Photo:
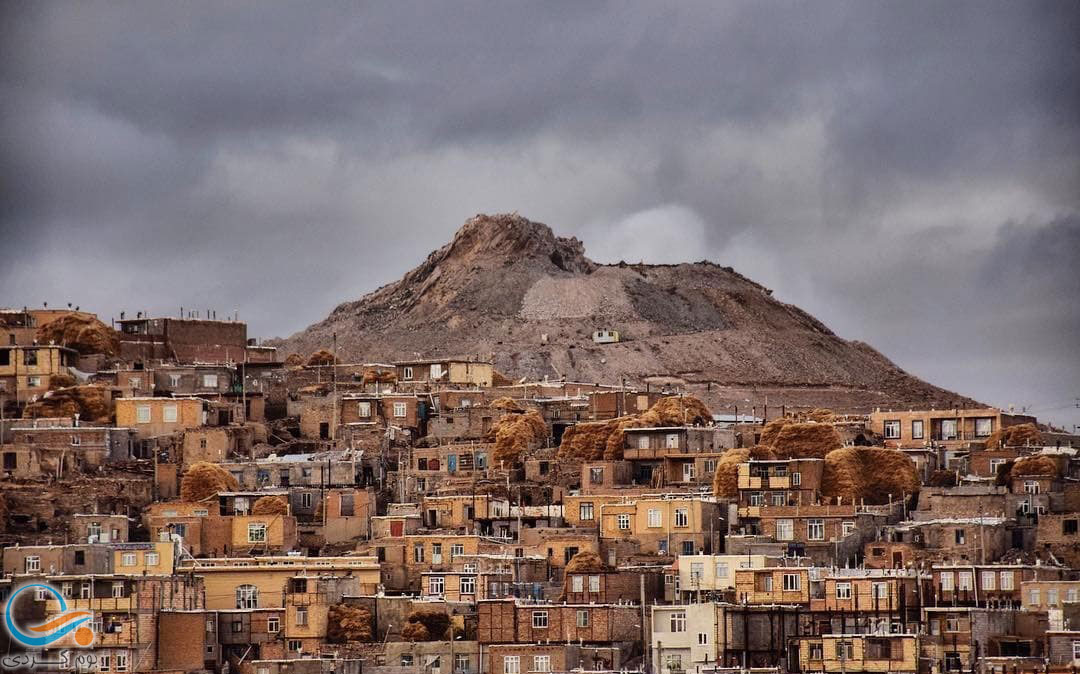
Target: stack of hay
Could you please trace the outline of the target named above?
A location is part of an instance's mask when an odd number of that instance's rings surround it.
[[[372,613],[368,608],[346,604],[335,604],[328,610],[327,638],[328,642],[338,644],[350,642],[368,642],[372,641],[374,634]]]
[[[186,471],[181,481],[180,492],[182,500],[192,502],[201,501],[222,492],[235,491],[239,488],[239,484],[234,476],[216,464],[205,462],[197,462]]]
[[[78,413],[82,422],[98,424],[111,424],[113,415],[109,388],[95,385],[83,385],[59,389],[47,392],[38,400],[27,405],[23,411],[23,418],[60,417],[70,417]]]
[[[322,366],[333,365],[335,361],[334,355],[329,351],[324,349],[320,349],[309,356],[307,363],[308,366]]]
[[[407,617],[407,621],[401,632],[401,636],[407,641],[417,642],[422,641],[440,641],[445,637],[450,624],[450,619],[447,613],[432,609],[418,609],[411,612]]]
[[[254,503],[251,511],[253,515],[265,516],[276,515],[288,515],[289,511],[289,506],[287,498],[283,495],[268,495],[259,498]]]
[[[37,332],[38,343],[45,344],[52,343],[74,349],[81,354],[104,354],[112,357],[119,353],[119,340],[117,332],[94,317],[77,314],[67,314],[40,327]]]
[[[986,448],[1016,447],[1021,446],[1042,446],[1043,442],[1041,434],[1034,423],[1026,423],[1006,427],[998,429],[986,439]]]
[[[718,462],[713,482],[714,493],[720,498],[735,498],[738,494],[738,465],[751,459],[764,460],[776,458],[772,448],[764,445],[757,445],[751,449],[741,448],[729,449],[723,454]]]
[[[623,457],[624,431],[629,428],[646,428],[677,425],[705,425],[713,422],[711,411],[698,399],[691,396],[673,396],[662,398],[643,414],[626,416],[601,422],[578,423],[564,431],[558,453],[559,460],[593,461],[598,460],[617,460]]]
[[[301,368],[304,364],[304,359],[299,353],[291,353],[284,359],[284,364],[287,368],[294,369]]]
[[[504,414],[493,427],[495,446],[493,452],[494,463],[510,467],[520,465],[527,452],[542,444],[548,435],[547,427],[538,410],[529,410],[525,412]]]
[[[848,447],[832,451],[826,456],[822,484],[822,495],[829,498],[841,498],[846,502],[864,502],[868,504],[885,504],[891,500],[896,501],[919,491],[921,482],[913,461],[903,452],[891,449],[864,447]]]

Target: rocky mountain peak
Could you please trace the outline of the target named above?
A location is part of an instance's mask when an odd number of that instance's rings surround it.
[[[509,264],[531,258],[547,261],[564,271],[575,273],[588,273],[597,266],[585,256],[583,243],[576,238],[556,237],[549,226],[528,219],[516,213],[492,214],[479,214],[467,220],[444,249],[439,263],[454,262],[470,265],[483,264]]]

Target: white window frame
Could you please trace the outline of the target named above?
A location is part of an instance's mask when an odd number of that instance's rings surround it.
[[[203,388],[211,388],[216,389],[218,386],[218,374],[202,374],[202,384]]]
[[[521,674],[520,669],[520,656],[516,655],[507,655],[503,657],[503,674]]]
[[[794,540],[794,519],[776,519],[776,540],[781,541],[790,541]]]
[[[689,527],[689,512],[688,508],[675,508],[674,513],[674,527]]]
[[[902,422],[898,419],[891,419],[883,422],[883,435],[885,439],[889,439],[896,440],[901,438],[902,434]]]
[[[584,592],[584,575],[571,575],[571,592],[578,593]]]
[[[954,573],[950,571],[940,572],[940,588],[942,592],[953,591],[955,586],[954,583]]]
[[[551,656],[547,653],[542,655],[533,655],[533,672],[544,673],[551,672]]]
[[[618,513],[617,516],[617,525],[618,529],[626,531],[630,529],[630,517],[629,513]]]
[[[396,418],[406,418],[407,414],[407,406],[405,402],[393,402],[393,416]]]
[[[852,595],[852,584],[849,582],[836,582],[835,593],[837,599],[851,599]]]
[[[236,587],[235,591],[236,605],[236,609],[255,609],[259,607],[259,591],[257,586],[250,584],[244,584]]]
[[[414,376],[413,368],[410,366],[403,366],[403,380],[412,380]]]
[[[600,591],[600,575],[593,574],[589,576],[589,590],[592,594]]]
[[[476,577],[472,576],[462,576],[459,581],[459,593],[465,595],[471,595],[476,594]]]
[[[675,449],[679,448],[679,434],[670,433],[665,435],[665,448],[670,449]]]
[[[266,523],[248,523],[248,534],[247,538],[249,543],[263,543],[267,542],[268,530]]]
[[[371,417],[371,405],[370,401],[362,401],[357,403],[357,413],[359,417]]]
[[[136,422],[141,424],[150,423],[152,418],[151,407],[150,405],[136,405]]]
[[[267,629],[268,633],[278,633],[280,630],[280,618],[277,616],[270,616],[267,620]]]
[[[687,615],[685,610],[674,610],[669,615],[669,631],[673,633],[680,633],[686,631],[687,623]]]
[[[801,591],[801,576],[797,573],[785,573],[783,576],[783,591]]]
[[[532,629],[546,629],[549,625],[549,615],[547,610],[534,610],[532,613]]]
[[[825,527],[823,519],[807,519],[807,541],[821,541],[825,540]]]
[[[178,406],[174,404],[163,406],[163,421],[166,423],[176,423],[178,420]]]
[[[27,573],[36,572],[40,571],[41,567],[41,560],[40,556],[33,555],[35,556],[27,556],[25,559],[25,569]]]
[[[651,528],[657,528],[662,527],[662,513],[661,509],[651,508],[648,511],[648,526]]]
[[[445,578],[442,576],[429,576],[428,591],[430,595],[442,596],[445,592]]]

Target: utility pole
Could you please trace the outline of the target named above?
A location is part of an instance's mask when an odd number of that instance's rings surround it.
[[[336,375],[338,359],[338,352],[336,330],[333,334],[333,347],[332,372],[333,382],[332,386],[333,394],[331,429],[331,438],[336,441],[338,399],[337,380],[337,375]]]

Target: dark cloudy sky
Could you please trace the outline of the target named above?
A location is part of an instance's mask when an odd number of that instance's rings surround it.
[[[1029,407],[1064,424],[1080,423],[1080,274],[1080,3],[1060,2],[551,3],[340,3],[7,2],[0,13],[0,305],[78,304],[109,318],[123,309],[174,313],[179,306],[238,310],[256,336],[288,335],[412,267],[474,213],[513,210],[583,239],[593,259],[663,261],[710,259],[736,268],[820,317],[844,337],[864,339],[919,376],[991,403]]]

